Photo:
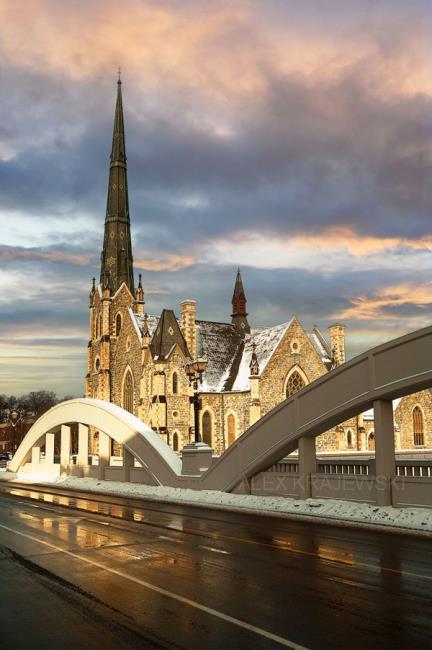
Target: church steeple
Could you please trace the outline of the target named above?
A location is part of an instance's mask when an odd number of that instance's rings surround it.
[[[236,279],[232,300],[232,322],[241,332],[250,333],[250,327],[247,319],[246,302],[247,302],[241,276],[240,269],[238,269]]]
[[[117,93],[110,164],[108,192],[103,249],[101,256],[101,273],[100,280],[102,287],[108,287],[112,293],[116,292],[124,281],[134,296],[133,260],[131,243],[127,177],[127,172],[122,95],[122,83],[119,75],[117,86]]]

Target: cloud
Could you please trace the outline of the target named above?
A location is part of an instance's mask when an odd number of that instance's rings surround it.
[[[52,0],[0,0],[0,81],[7,90],[0,105],[0,319],[2,352],[71,354],[71,386],[80,395],[85,364],[85,345],[80,358],[76,342],[87,337],[87,299],[91,276],[99,276],[98,261],[102,242],[117,65],[122,64],[133,244],[136,272],[142,271],[148,311],[156,313],[163,307],[176,308],[182,298],[197,298],[200,318],[228,319],[236,264],[242,265],[251,319],[256,325],[283,322],[295,312],[306,325],[346,318],[352,352],[419,325],[432,315],[429,302],[413,289],[428,286],[431,270],[432,156],[432,63],[428,52],[432,26],[423,1],[384,0],[367,6],[348,0],[293,2],[242,0],[209,2],[124,0],[122,12],[114,0],[59,2]],[[59,365],[50,367],[47,380],[64,384]],[[43,382],[29,366],[29,382]],[[7,380],[15,381],[10,360]]]
[[[93,261],[93,255],[88,253],[73,253],[60,249],[42,250],[31,248],[25,248],[5,246],[0,246],[0,262],[17,261],[39,261],[68,263],[75,265],[88,267]]]
[[[432,283],[429,282],[421,286],[413,285],[409,283],[386,287],[373,292],[369,295],[357,296],[351,299],[352,306],[340,314],[340,318],[354,318],[357,320],[398,320],[402,317],[406,319],[413,315],[418,318],[419,312],[423,312],[424,324],[425,326],[430,317],[430,313],[431,309],[425,314],[427,308],[432,308]]]

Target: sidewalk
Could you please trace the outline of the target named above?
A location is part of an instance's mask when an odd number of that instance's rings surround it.
[[[70,489],[109,495],[125,496],[165,502],[180,503],[243,512],[266,514],[283,517],[311,517],[332,523],[351,525],[357,524],[383,527],[403,531],[416,531],[432,534],[432,509],[409,507],[399,508],[378,506],[341,500],[317,499],[298,500],[285,497],[242,495],[207,490],[199,491],[159,486],[155,487],[140,484],[98,480],[89,478],[63,477],[48,481],[42,481],[40,475],[34,476],[22,473],[17,475],[9,472],[0,472],[0,480],[53,485],[58,488]]]

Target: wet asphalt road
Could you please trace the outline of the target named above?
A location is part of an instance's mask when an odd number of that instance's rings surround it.
[[[58,648],[46,635],[54,624],[65,648],[188,648],[207,649],[304,647],[309,648],[432,648],[432,540],[401,535],[205,509],[83,493],[65,494],[59,489],[0,486],[0,546],[15,553],[0,560],[1,568],[0,646],[7,648]],[[12,561],[19,565],[15,572],[25,572],[24,582],[37,575],[40,583],[23,602],[22,614],[37,621],[43,596],[36,593],[39,586],[63,602],[46,606],[39,632],[32,630],[28,645],[23,644],[27,636],[20,623],[19,611],[8,608],[14,573]],[[20,633],[15,639],[9,625],[14,615]],[[1,643],[4,621],[8,622],[7,646]],[[68,612],[74,634],[71,639],[65,621]],[[9,580],[4,580],[6,562]]]

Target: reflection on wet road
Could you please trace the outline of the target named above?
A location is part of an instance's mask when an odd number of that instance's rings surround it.
[[[280,647],[335,648],[344,647],[359,648],[430,647],[432,643],[432,545],[429,539],[321,525],[267,517],[83,493],[64,494],[60,489],[0,486],[0,543],[129,617],[131,628],[167,647],[196,648],[267,648]]]

